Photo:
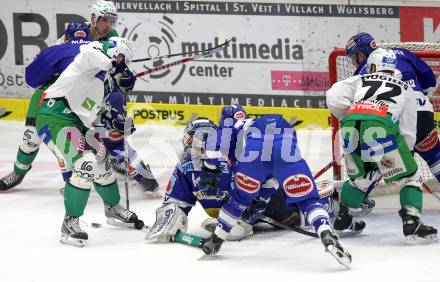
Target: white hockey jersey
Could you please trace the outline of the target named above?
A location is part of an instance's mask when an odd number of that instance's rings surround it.
[[[86,127],[92,127],[92,122],[96,119],[104,98],[104,81],[108,71],[112,68],[112,60],[98,49],[94,48],[93,43],[80,46],[80,52],[73,61],[62,73],[55,83],[50,86],[45,92],[46,94],[45,99],[54,98],[65,97],[69,104],[70,108],[81,120]]]
[[[389,114],[394,122],[398,122],[400,133],[405,139],[409,148],[413,148],[416,141],[417,119],[417,97],[410,86],[388,74],[384,73],[375,73],[371,74],[361,75],[354,76],[342,81],[336,83],[326,92],[327,106],[335,117],[341,120],[348,114],[370,114],[380,116],[384,118]]]

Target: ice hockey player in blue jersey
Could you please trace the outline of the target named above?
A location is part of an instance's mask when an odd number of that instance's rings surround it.
[[[306,162],[302,158],[297,144],[296,133],[292,126],[280,115],[274,114],[272,115],[264,115],[260,118],[239,120],[229,119],[225,120],[223,125],[218,128],[215,135],[208,137],[206,147],[206,156],[202,162],[200,181],[202,187],[216,186],[216,175],[218,175],[220,161],[228,161],[232,166],[232,170],[235,175],[232,189],[228,201],[223,205],[218,218],[218,223],[214,233],[203,243],[202,250],[209,255],[216,254],[232,229],[253,201],[265,192],[263,185],[268,179],[275,179],[286,196],[286,204],[290,206],[295,204],[305,216],[305,220],[311,224],[320,238],[326,250],[330,252],[338,262],[347,266],[351,261],[351,256],[340,244],[338,238],[332,231],[329,215],[319,200],[319,194],[314,179]]]
[[[219,162],[219,173],[214,175],[216,184],[200,186],[201,161],[204,153],[204,135],[216,129],[213,122],[205,118],[200,118],[189,123],[185,129],[182,141],[184,149],[169,181],[163,202],[163,206],[159,207],[156,212],[156,221],[145,239],[167,242],[175,236],[177,230],[186,231],[186,225],[188,215],[197,202],[201,205],[209,217],[202,223],[202,227],[212,233],[217,223],[216,219],[222,206],[226,203],[231,192],[231,182],[234,177],[227,162]],[[263,214],[286,225],[293,226],[305,225],[306,223],[301,221],[302,217],[296,205],[286,206],[284,192],[280,189],[276,190],[279,186],[275,179],[269,179],[262,185],[265,191],[256,199],[252,203],[228,235],[226,239],[230,241],[242,239],[253,234],[253,225],[258,222],[258,215]],[[320,196],[322,204],[329,208],[329,213],[333,214],[331,194],[333,187],[321,185]],[[232,117],[234,112],[241,111],[240,116],[246,117],[243,109],[237,105],[224,107],[223,116]],[[165,216],[170,213],[174,216]],[[221,118],[220,123],[225,120]]]
[[[401,48],[390,48],[396,54],[397,63],[394,77],[411,85],[417,95],[417,132],[415,150],[427,163],[435,177],[440,181],[440,145],[437,131],[435,127],[433,108],[428,96],[436,88],[436,78],[431,68],[421,59],[409,50]],[[346,53],[351,59],[357,68],[354,74],[364,74],[368,73],[366,62],[369,56],[376,48],[376,44],[374,38],[368,33],[363,32],[355,35],[349,39],[346,48]]]
[[[125,159],[124,136],[132,134],[135,130],[133,122],[131,118],[127,117],[127,113],[125,107],[125,95],[120,91],[116,90],[109,93],[105,100],[105,110],[100,116],[100,120],[95,124],[95,128],[103,128],[107,131],[101,136],[106,136],[102,140],[117,166],[120,165],[125,169]],[[132,179],[138,183],[143,192],[152,197],[161,197],[158,193],[159,185],[152,172],[149,165],[144,162],[131,144],[127,141],[128,159],[128,173]]]

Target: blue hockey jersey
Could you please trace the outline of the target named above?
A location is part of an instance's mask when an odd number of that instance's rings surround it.
[[[204,192],[200,191],[198,184],[200,180],[200,167],[198,167],[196,159],[191,160],[191,155],[184,153],[181,158],[181,160],[176,166],[167,186],[164,198],[164,203],[173,202],[177,202],[180,208],[187,214],[196,203],[198,201],[210,217],[217,217],[220,209],[227,200],[231,187],[231,173],[226,162],[221,162],[220,165],[221,172],[218,179],[219,184],[216,191],[208,191]]]
[[[26,84],[33,88],[38,88],[54,80],[58,75],[62,73],[73,60],[79,52],[79,45],[86,44],[91,41],[87,23],[80,23],[70,22],[66,29],[63,38],[62,36],[63,41],[59,42],[60,44],[49,47],[43,50],[36,56],[31,64],[26,67],[25,72],[25,76]]]

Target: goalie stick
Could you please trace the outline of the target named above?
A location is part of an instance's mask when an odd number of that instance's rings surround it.
[[[229,44],[230,40],[229,40],[224,43],[214,48],[207,49],[203,51],[199,51],[202,53],[198,54],[197,54],[192,57],[183,58],[179,60],[163,65],[153,68],[147,68],[147,70],[135,74],[135,77],[139,77],[163,70],[182,64],[204,57],[214,54],[218,52],[224,48]]]
[[[217,46],[210,48],[202,50],[191,51],[165,55],[156,57],[150,57],[139,59],[135,59],[130,62],[141,62],[153,60],[157,60],[162,59],[175,57],[180,56],[184,56],[196,54],[207,54],[205,53],[214,54],[210,52],[216,49],[226,47],[229,43],[232,40],[226,40],[225,42]]]
[[[176,242],[188,245],[199,248],[202,248],[202,244],[204,240],[207,240],[205,238],[187,233],[178,230],[173,241]]]

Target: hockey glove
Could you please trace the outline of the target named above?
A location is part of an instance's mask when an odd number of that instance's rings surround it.
[[[218,237],[217,235],[213,234],[208,238],[206,239],[201,242],[201,247],[203,251],[206,255],[214,255],[218,253],[224,240]]]
[[[245,211],[242,216],[242,219],[246,222],[250,224],[255,224],[253,223],[257,222],[259,216],[264,213],[265,210],[267,206],[267,204],[264,200],[258,199],[254,199],[252,202],[251,206],[248,207]]]
[[[110,72],[111,75],[117,83],[121,91],[125,94],[129,91],[133,89],[136,81],[136,77],[134,76],[133,72],[130,71],[125,63],[126,62],[116,62],[113,69]]]
[[[119,112],[117,109],[111,107],[111,106],[107,105],[107,111],[101,114],[101,122],[104,126],[106,129],[110,130],[114,129],[115,130],[119,133],[123,135],[124,135],[124,133],[129,135],[133,133],[135,129],[133,121],[130,117],[127,117]]]
[[[136,81],[136,78],[132,72],[127,68],[122,72],[122,75],[118,82],[119,87],[124,94],[125,94],[133,89]]]
[[[221,170],[217,168],[215,169],[209,169],[206,167],[202,165],[201,173],[200,176],[199,189],[200,191],[206,193],[204,194],[214,195],[218,196],[218,190],[219,178],[221,171]]]

